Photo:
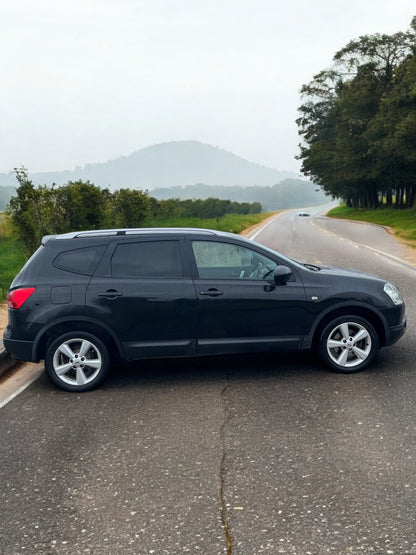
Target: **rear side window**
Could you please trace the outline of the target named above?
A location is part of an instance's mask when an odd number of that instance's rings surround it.
[[[143,278],[170,278],[183,277],[183,270],[180,252],[180,245],[178,241],[147,241],[145,242],[139,242],[122,244],[118,245],[114,253],[111,261],[112,277]]]
[[[66,251],[61,253],[54,259],[53,264],[58,269],[78,274],[87,275],[93,275],[100,260],[106,248],[105,244],[100,246],[87,247]]]

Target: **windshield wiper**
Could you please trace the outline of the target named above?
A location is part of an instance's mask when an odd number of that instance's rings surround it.
[[[304,263],[303,266],[306,267],[306,268],[316,272],[320,271],[322,269],[318,266],[313,264],[308,263]]]

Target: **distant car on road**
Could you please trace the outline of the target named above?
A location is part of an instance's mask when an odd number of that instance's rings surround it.
[[[154,357],[180,357],[288,350],[316,350],[327,365],[338,372],[353,372],[363,369],[372,362],[379,348],[396,342],[406,330],[404,299],[395,285],[375,276],[323,266],[299,263],[263,246],[233,234],[201,229],[168,229],[158,228],[87,231],[44,237],[41,245],[13,281],[8,295],[9,321],[3,335],[5,348],[16,358],[33,361],[44,359],[47,374],[55,384],[65,390],[78,392],[92,389],[104,380],[113,361],[120,359],[129,361]]]
[[[305,212],[300,212],[299,211],[298,216],[303,217],[309,217],[310,215],[309,213]]]

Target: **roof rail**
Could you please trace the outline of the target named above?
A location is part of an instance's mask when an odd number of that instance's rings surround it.
[[[85,238],[92,237],[123,236],[132,235],[161,234],[178,233],[184,232],[187,233],[194,233],[210,235],[214,235],[218,234],[218,231],[208,229],[192,228],[116,228],[114,229],[104,229],[80,231],[71,232],[57,235],[45,236],[41,242],[45,242],[51,238],[60,239]]]

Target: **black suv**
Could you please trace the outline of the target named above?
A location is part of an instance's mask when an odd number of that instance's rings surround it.
[[[89,231],[43,237],[41,245],[12,282],[8,297],[9,323],[4,333],[4,344],[9,353],[22,360],[38,361],[44,358],[48,375],[57,386],[70,391],[85,391],[97,386],[105,377],[114,359],[132,360],[154,357],[175,357],[305,349],[316,349],[324,362],[338,372],[353,372],[363,369],[373,360],[379,347],[395,343],[404,332],[406,325],[404,302],[398,289],[381,278],[351,271],[299,263],[240,236],[211,230],[162,228]]]

